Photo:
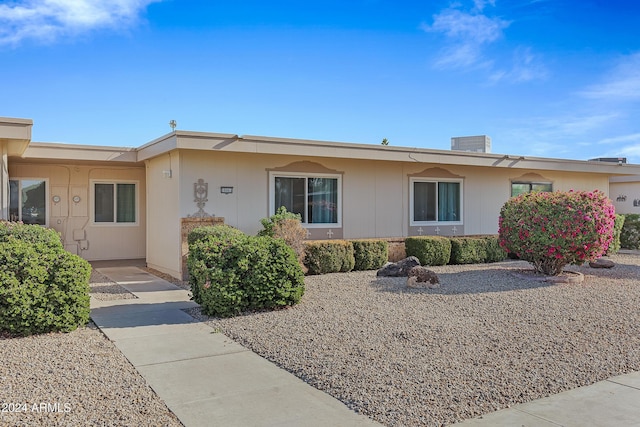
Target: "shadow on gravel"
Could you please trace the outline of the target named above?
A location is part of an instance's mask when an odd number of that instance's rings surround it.
[[[562,285],[516,276],[526,270],[531,270],[531,265],[524,261],[506,261],[501,263],[452,266],[440,267],[428,267],[436,273],[440,280],[440,287],[433,289],[420,289],[406,288],[406,278],[398,278],[378,277],[369,284],[379,292],[444,295],[477,294],[543,288],[550,288]],[[640,281],[640,266],[622,262],[622,257],[613,256],[611,259],[617,264],[611,269],[591,268],[588,263],[581,266],[567,266],[564,270],[580,272],[585,276],[584,284],[588,284],[590,279],[606,278],[611,280],[630,281]],[[445,268],[449,270],[457,268],[463,270],[458,272],[441,272]],[[580,284],[568,285],[571,286],[583,286]]]
[[[492,269],[484,271],[480,270],[451,273],[437,273],[440,280],[440,287],[432,289],[415,289],[406,287],[406,278],[378,278],[370,283],[378,292],[417,294],[453,295],[460,294],[476,294],[542,288],[557,286],[556,284],[533,280],[529,280],[516,277],[515,273],[523,270],[519,269]]]

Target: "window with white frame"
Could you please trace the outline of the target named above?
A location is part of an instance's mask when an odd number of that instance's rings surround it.
[[[38,224],[43,226],[47,225],[47,187],[46,180],[42,179],[10,179],[9,184],[10,193],[9,202],[9,219],[12,221],[21,221],[26,224]]]
[[[302,174],[278,172],[271,172],[270,177],[270,211],[272,215],[279,208],[283,206],[289,211],[300,215],[303,224],[313,227],[326,225],[339,226],[341,222],[341,176],[324,174]]]
[[[452,224],[462,224],[463,219],[462,210],[462,180],[429,179],[427,178],[410,178],[410,205],[411,225],[437,224],[441,223]]]
[[[129,224],[137,222],[137,183],[133,182],[93,182],[93,218],[95,223],[106,224]]]
[[[511,185],[511,196],[513,197],[517,196],[521,194],[532,192],[552,192],[553,188],[552,183],[546,182],[518,182],[514,181]]]

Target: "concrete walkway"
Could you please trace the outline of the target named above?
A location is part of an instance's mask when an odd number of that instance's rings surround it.
[[[257,355],[205,324],[196,321],[181,309],[198,306],[189,299],[188,292],[168,282],[149,274],[134,266],[96,266],[97,270],[136,295],[137,299],[102,301],[91,300],[91,318],[123,353],[185,426],[381,426],[375,422],[348,409],[345,405]],[[517,427],[580,426],[619,427],[640,426],[640,371],[617,377],[465,421],[455,425],[462,427],[512,426]]]
[[[583,427],[587,426],[596,427],[625,427],[640,426],[640,371],[619,376],[588,386],[577,388],[541,399],[522,404],[459,423],[454,425],[461,427],[484,427],[503,426],[526,427]]]
[[[338,400],[314,388],[296,377],[259,356],[203,323],[197,322],[181,309],[198,306],[189,299],[188,292],[168,282],[149,274],[134,266],[95,266],[96,270],[122,286],[139,298],[113,301],[98,301],[91,298],[91,318],[142,375],[152,388],[186,427],[205,426],[381,426],[369,418],[355,413]]]

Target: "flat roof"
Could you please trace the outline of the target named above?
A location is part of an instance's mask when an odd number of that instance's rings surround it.
[[[240,136],[236,134],[183,131],[179,130],[169,133],[136,148],[132,147],[112,147],[39,142],[31,142],[21,155],[22,159],[35,159],[59,161],[104,162],[113,163],[136,164],[174,150],[195,150],[217,152],[228,152],[298,156],[308,158],[316,157],[382,161],[407,162],[499,168],[545,170],[573,172],[598,173],[620,176],[640,175],[640,165],[622,164],[584,160],[562,159],[502,154],[381,145],[246,135]],[[24,120],[24,125],[29,125],[31,121],[23,119],[8,119],[12,121]],[[0,117],[0,125],[4,119]]]

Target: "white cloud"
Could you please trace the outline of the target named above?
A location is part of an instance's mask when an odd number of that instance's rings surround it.
[[[422,29],[427,32],[443,34],[446,39],[446,43],[433,63],[436,69],[449,69],[472,70],[482,68],[489,72],[489,80],[493,83],[504,81],[514,83],[519,83],[546,78],[548,72],[540,57],[532,53],[531,49],[526,47],[515,48],[510,64],[498,67],[495,60],[488,57],[486,52],[487,47],[504,37],[504,31],[512,22],[498,17],[492,17],[483,12],[487,6],[495,6],[495,0],[474,0],[474,7],[469,11],[464,11],[457,4],[450,7],[433,16],[433,21],[431,25],[423,24]]]
[[[423,30],[443,33],[449,38],[459,43],[481,45],[492,42],[498,39],[502,36],[502,30],[507,27],[510,23],[499,18],[491,18],[485,15],[468,13],[455,9],[449,8],[437,15],[434,15],[434,21],[431,26],[423,25]]]
[[[624,135],[615,137],[605,138],[597,142],[600,144],[613,144],[629,142],[636,142],[640,144],[640,133],[632,133],[634,134]]]
[[[590,86],[584,91],[579,93],[586,98],[604,101],[617,101],[640,100],[640,53],[636,53],[620,59],[618,63],[609,73],[601,83]]]
[[[510,70],[500,70],[496,71],[490,76],[490,80],[494,83],[501,81],[506,81],[514,83],[519,83],[545,79],[548,75],[548,71],[542,62],[538,55],[533,54],[530,48],[526,47],[521,47],[515,50],[512,65]]]
[[[50,42],[62,36],[76,34],[95,29],[106,28],[118,29],[130,26],[138,20],[140,15],[148,5],[159,0],[27,0],[11,2],[0,5],[0,45],[17,44],[26,39]]]

